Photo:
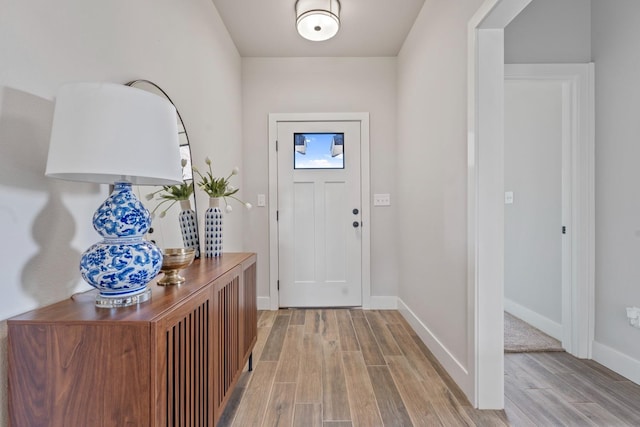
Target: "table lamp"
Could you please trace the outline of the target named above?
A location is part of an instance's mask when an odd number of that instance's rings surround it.
[[[93,227],[104,239],[89,248],[81,257],[80,272],[85,281],[100,291],[95,304],[100,307],[121,307],[136,304],[148,300],[152,292],[146,286],[158,273],[162,264],[162,252],[154,244],[143,239],[151,224],[151,215],[131,190],[131,185],[170,185],[182,183],[182,175],[175,107],[168,101],[154,94],[128,86],[111,83],[75,83],[61,86],[56,98],[50,144],[45,176],[74,181],[113,184],[114,190],[93,215]]]

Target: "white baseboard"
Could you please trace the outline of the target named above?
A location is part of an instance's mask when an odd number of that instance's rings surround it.
[[[394,310],[398,308],[398,298],[395,296],[370,296],[370,309],[375,310]],[[257,306],[258,310],[271,310],[271,301],[270,297],[257,297]]]
[[[370,309],[375,310],[394,310],[398,308],[398,298],[395,296],[370,296]]]
[[[270,299],[270,297],[257,297],[257,309],[260,310],[271,310]]]
[[[468,397],[473,396],[473,379],[467,369],[453,355],[403,301],[397,297],[398,305],[398,310],[412,327],[421,339],[442,365],[456,383]]]
[[[612,370],[634,382],[640,385],[640,361],[603,344],[594,341],[592,349],[593,351],[593,360],[594,360]]]
[[[521,319],[550,336],[560,341],[563,341],[563,328],[561,323],[558,323],[540,314],[509,299],[505,298],[504,301],[504,307],[505,311],[518,318]]]

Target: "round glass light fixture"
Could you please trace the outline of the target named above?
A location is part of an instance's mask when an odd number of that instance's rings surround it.
[[[330,39],[336,35],[340,27],[340,5],[339,0],[297,0],[295,7],[297,20],[296,19],[297,31],[304,38],[313,41],[322,41]]]

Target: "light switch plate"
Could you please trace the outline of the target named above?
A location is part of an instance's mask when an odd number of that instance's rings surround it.
[[[373,203],[374,206],[390,206],[390,194],[374,194]]]
[[[266,205],[266,199],[265,194],[258,194],[257,197],[257,206],[260,207],[265,207]]]

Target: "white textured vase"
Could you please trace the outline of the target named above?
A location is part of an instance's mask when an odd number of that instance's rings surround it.
[[[191,248],[195,249],[195,258],[200,258],[200,247],[198,229],[195,212],[191,208],[190,200],[180,200],[181,211],[179,215],[179,219],[183,242],[185,248]]]
[[[205,213],[205,257],[217,257],[222,254],[223,238],[223,216],[222,211],[220,208],[220,202],[221,198],[212,198],[209,199],[209,207]]]

